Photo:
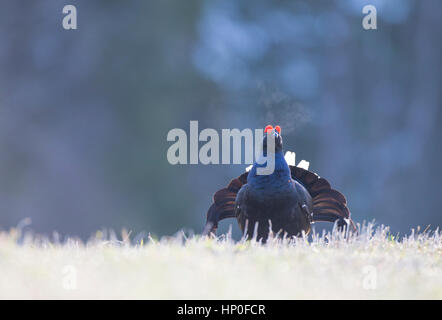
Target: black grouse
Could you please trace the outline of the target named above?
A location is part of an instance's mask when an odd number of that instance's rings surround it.
[[[328,181],[314,173],[294,165],[288,165],[284,157],[281,130],[279,126],[266,126],[262,154],[267,157],[267,141],[269,137],[274,138],[275,146],[274,150],[275,168],[271,175],[257,175],[257,169],[267,165],[255,162],[251,170],[232,180],[227,187],[216,192],[213,197],[213,202],[207,213],[207,221],[203,233],[204,235],[215,234],[220,220],[228,218],[237,218],[240,228],[249,239],[254,236],[266,242],[270,230],[275,234],[292,237],[310,233],[312,222],[321,221],[336,222],[339,228],[350,227],[352,231],[357,232],[356,227],[351,218],[345,197],[339,192],[331,188]]]

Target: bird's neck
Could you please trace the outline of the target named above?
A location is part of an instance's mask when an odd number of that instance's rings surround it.
[[[269,175],[257,175],[257,168],[263,168],[267,166],[267,162],[264,162],[263,164],[255,162],[248,176],[248,183],[255,186],[260,187],[266,187],[268,186],[277,187],[280,185],[286,185],[286,182],[291,179],[291,175],[289,167],[285,159],[282,151],[276,151],[275,154],[275,167],[273,172]]]

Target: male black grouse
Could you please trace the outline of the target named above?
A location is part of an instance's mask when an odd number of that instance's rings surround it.
[[[288,165],[284,157],[281,130],[279,126],[266,126],[263,144],[263,155],[267,157],[267,137],[275,137],[275,169],[271,175],[257,175],[257,168],[266,166],[266,163],[262,164],[254,163],[251,170],[232,180],[227,187],[216,192],[213,197],[213,202],[207,213],[207,221],[203,233],[204,235],[215,234],[220,220],[236,217],[242,231],[249,238],[256,236],[266,242],[270,229],[274,234],[285,235],[291,237],[309,233],[313,222],[320,221],[336,222],[340,228],[351,226],[351,230],[356,232],[355,223],[350,219],[350,214],[345,197],[339,192],[331,188],[327,180],[321,178],[316,174],[295,165]]]

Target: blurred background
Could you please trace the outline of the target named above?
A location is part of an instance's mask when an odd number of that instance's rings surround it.
[[[200,128],[262,128],[269,123],[282,125],[286,150],[296,151],[297,160],[309,159],[311,170],[326,178],[347,197],[355,221],[371,220],[391,226],[392,231],[404,233],[417,226],[441,226],[441,150],[442,26],[442,2],[438,0],[245,1],[230,0],[210,1],[99,1],[3,0],[0,5],[0,229],[10,229],[29,216],[32,220],[31,229],[39,233],[50,233],[55,230],[64,235],[76,235],[86,238],[99,228],[128,229],[136,233],[144,231],[160,236],[173,234],[181,229],[201,231],[212,194],[244,170],[245,165],[170,165],[165,155],[171,143],[166,141],[168,130],[175,128],[189,129],[189,120],[198,120]],[[376,5],[378,30],[365,31],[362,27],[362,7],[367,4]],[[76,5],[78,17],[78,30],[62,29],[63,8],[67,4]],[[221,232],[231,223],[239,234],[234,220],[222,224]]]

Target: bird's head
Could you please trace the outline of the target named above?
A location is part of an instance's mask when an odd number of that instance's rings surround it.
[[[275,143],[275,153],[278,152],[282,152],[283,146],[283,140],[281,134],[281,129],[279,125],[275,126],[275,128],[272,127],[274,126],[268,125],[265,128],[264,132],[263,145],[263,150],[266,154],[267,150],[267,142],[270,138],[274,139]]]

